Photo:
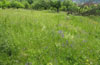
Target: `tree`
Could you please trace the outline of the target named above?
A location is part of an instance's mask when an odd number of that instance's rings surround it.
[[[30,4],[26,1],[24,2],[23,3],[26,9],[30,8]]]
[[[32,0],[27,0],[29,4],[31,4],[35,1]]]
[[[10,6],[11,6],[9,1],[3,0],[2,3],[2,8],[10,8]]]
[[[58,13],[61,6],[61,1],[55,1],[54,4],[54,6],[57,10]]]
[[[17,8],[24,8],[25,7],[22,3],[17,1],[13,1],[12,3],[11,1],[11,7],[19,9]]]

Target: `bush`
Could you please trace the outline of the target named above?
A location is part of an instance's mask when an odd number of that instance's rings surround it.
[[[11,3],[9,1],[7,2],[6,3],[7,8],[10,8],[11,7]]]
[[[69,11],[72,13],[76,13],[74,14],[78,13],[78,9],[79,9],[77,6],[73,5],[74,6],[69,6],[68,8],[68,12]]]
[[[100,14],[100,10],[96,10],[96,14]]]
[[[75,4],[73,2],[68,0],[68,1],[65,0],[62,5],[67,7],[68,9],[69,6],[73,6]]]
[[[46,10],[50,8],[50,3],[43,0],[32,4],[32,9],[40,10],[44,10],[42,9]]]
[[[58,10],[56,8],[52,7],[50,7],[50,9],[52,12],[56,12]]]
[[[35,3],[31,5],[31,8],[34,9],[38,10],[40,6],[38,3]]]
[[[61,6],[60,10],[63,11],[67,11],[67,10],[66,6]]]
[[[23,3],[25,8],[28,9],[30,8],[30,5],[27,1]]]
[[[24,8],[25,7],[21,2],[15,1],[11,3],[11,7],[16,8]]]
[[[91,6],[84,6],[81,8],[80,9],[80,14],[85,15],[96,15],[97,13],[98,7],[93,5],[89,5]]]
[[[2,8],[10,8],[11,6],[10,2],[5,0],[3,1],[2,2]]]

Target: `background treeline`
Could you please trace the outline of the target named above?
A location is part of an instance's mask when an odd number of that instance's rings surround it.
[[[4,9],[7,8],[18,8],[16,9],[21,8],[28,9],[43,10],[50,10],[55,12],[64,11],[65,11],[69,14],[85,15],[100,15],[100,5],[98,4],[99,5],[95,4],[94,6],[94,4],[89,6],[85,5],[80,5],[80,6],[74,3],[70,0],[54,0],[56,1],[52,0],[0,0],[0,7]]]

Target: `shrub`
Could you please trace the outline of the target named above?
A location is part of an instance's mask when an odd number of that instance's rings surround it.
[[[2,8],[10,8],[11,6],[10,2],[5,0],[3,1],[2,2]]]
[[[44,1],[40,1],[39,3],[40,7],[45,9],[45,11],[48,7],[47,3],[45,2],[47,1],[42,0]]]
[[[46,10],[50,8],[50,3],[43,0],[32,4],[32,9],[40,10],[44,10],[42,9]]]
[[[35,3],[31,5],[31,8],[34,9],[38,10],[40,6],[38,3]]]
[[[72,13],[77,14],[78,13],[78,9],[79,9],[77,6],[73,5],[74,6],[70,6],[68,7],[68,11],[70,11]]]
[[[100,10],[96,10],[96,14],[100,14]]]
[[[14,8],[24,8],[25,7],[21,2],[15,1],[11,3],[11,6]]]
[[[56,8],[52,7],[50,7],[50,9],[52,12],[56,12],[58,10]]]
[[[63,11],[67,11],[67,10],[66,6],[61,6],[60,10]]]
[[[8,0],[6,3],[7,8],[10,8],[11,6],[11,4]]]
[[[69,6],[73,6],[75,4],[73,2],[68,0],[68,1],[65,0],[62,5],[67,7],[68,9]]]
[[[26,9],[30,8],[30,5],[27,1],[23,3]]]

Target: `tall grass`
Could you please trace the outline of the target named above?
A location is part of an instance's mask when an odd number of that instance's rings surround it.
[[[65,15],[67,14],[62,12],[60,13],[52,13],[45,11],[39,11],[16,9],[7,9],[3,10],[0,10],[0,65],[99,65],[100,63],[100,25],[99,16],[95,16],[85,17],[81,16]]]

